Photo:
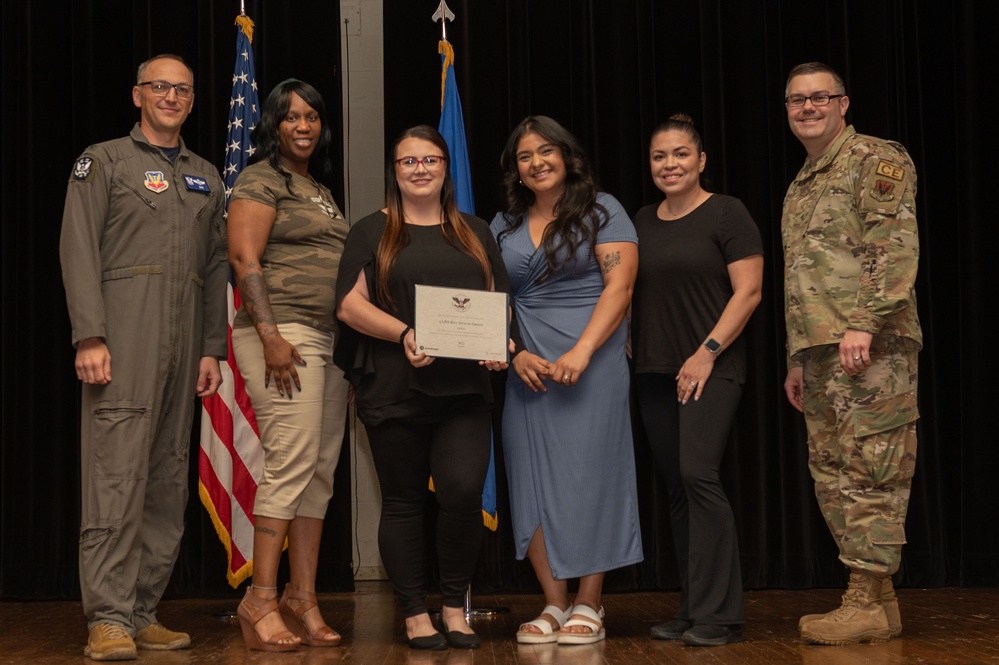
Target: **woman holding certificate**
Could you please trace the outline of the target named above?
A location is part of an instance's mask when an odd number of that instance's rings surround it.
[[[510,362],[517,376],[509,376],[503,418],[503,437],[517,558],[529,558],[545,595],[546,605],[538,618],[520,626],[516,640],[523,643],[588,644],[605,638],[601,597],[604,572],[643,560],[640,536],[635,467],[629,410],[629,372],[625,355],[626,333],[625,317],[637,271],[637,238],[631,221],[615,198],[598,192],[579,141],[550,117],[538,116],[525,119],[513,132],[501,157],[506,207],[491,223],[511,280],[513,306],[524,347]],[[581,578],[574,603],[570,605],[566,579]]]
[[[481,497],[490,455],[492,392],[488,371],[506,369],[506,362],[433,358],[417,350],[415,329],[415,285],[509,292],[507,274],[486,222],[459,212],[455,203],[448,146],[435,128],[419,125],[402,133],[389,153],[386,176],[386,207],[358,221],[349,232],[340,265],[336,297],[338,318],[344,325],[333,357],[354,385],[357,414],[365,425],[382,494],[379,545],[382,559],[405,617],[405,640],[412,649],[478,648],[480,641],[464,620],[464,597],[476,564],[482,534]],[[432,475],[439,511],[436,536],[442,601],[440,633],[432,624],[424,601],[427,592],[425,539],[426,493]]]

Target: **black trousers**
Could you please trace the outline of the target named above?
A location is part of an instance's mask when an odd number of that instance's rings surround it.
[[[708,379],[700,400],[681,405],[677,402],[676,375],[637,374],[635,384],[639,408],[654,457],[669,493],[672,531],[681,580],[681,604],[676,616],[696,624],[733,625],[744,623],[743,593],[737,539],[732,511],[720,479],[719,470],[742,390],[736,382],[717,378]]]
[[[405,617],[426,613],[427,574],[426,519],[428,482],[432,476],[439,509],[436,536],[440,583],[444,606],[462,608],[466,590],[474,573],[482,538],[482,491],[488,467],[490,447],[491,411],[482,401],[427,400],[418,417],[393,419],[366,428],[382,495],[382,507],[378,538],[381,557]]]

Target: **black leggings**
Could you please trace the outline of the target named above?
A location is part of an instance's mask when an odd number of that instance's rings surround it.
[[[720,479],[719,471],[742,390],[735,381],[717,378],[709,379],[699,400],[680,405],[677,401],[676,375],[638,374],[634,382],[642,418],[653,454],[669,493],[672,531],[678,563],[681,586],[681,602],[676,617],[698,624],[732,625],[744,623],[743,594],[737,539],[732,511]]]
[[[382,494],[382,508],[378,539],[381,558],[406,618],[427,612],[425,601],[427,591],[425,527],[428,481],[432,475],[439,509],[436,538],[441,592],[446,607],[461,607],[476,566],[482,537],[481,497],[488,466],[490,447],[491,411],[480,406],[471,409],[445,410],[437,417],[424,415],[415,423],[410,419],[394,419],[366,429]]]

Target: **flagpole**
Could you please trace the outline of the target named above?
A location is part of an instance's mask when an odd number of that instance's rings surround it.
[[[263,468],[259,431],[231,346],[231,325],[239,302],[238,293],[230,279],[229,298],[229,338],[228,359],[219,366],[225,378],[218,394],[202,401],[203,412],[199,456],[199,494],[226,551],[228,562],[226,577],[233,589],[252,575],[253,505],[257,483],[262,476]],[[232,82],[225,154],[225,168],[222,173],[227,207],[236,178],[254,151],[251,134],[259,118],[259,105],[252,50],[253,22],[245,13],[241,2],[241,11],[236,20],[236,53]]]
[[[474,214],[474,206],[468,162],[467,146],[464,134],[464,124],[453,69],[454,54],[446,33],[446,23],[455,19],[445,0],[441,0],[432,17],[433,22],[440,21],[442,38],[439,48],[442,66],[441,87],[441,121],[438,128],[448,145],[452,160],[449,166],[455,185],[455,194],[459,209],[463,213]],[[491,441],[490,464],[483,495],[483,515],[490,517],[486,528],[496,531],[495,496],[495,470]],[[466,619],[488,617],[510,612],[509,608],[498,607],[486,608],[471,608],[471,584],[465,591],[464,612]],[[487,488],[491,488],[491,511],[485,508]]]
[[[440,21],[442,30],[442,39],[447,42],[446,29],[446,24],[448,20],[453,21],[455,17],[453,13],[448,7],[445,0],[441,0],[437,9],[431,18],[435,22]]]

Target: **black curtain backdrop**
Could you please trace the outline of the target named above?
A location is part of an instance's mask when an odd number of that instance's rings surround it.
[[[848,119],[860,131],[906,144],[919,170],[918,212],[922,249],[917,291],[926,344],[921,355],[920,446],[899,583],[911,586],[993,586],[999,583],[999,541],[992,512],[999,499],[994,478],[999,459],[991,414],[997,394],[990,366],[991,329],[984,321],[998,300],[986,281],[989,184],[997,180],[992,156],[998,133],[985,116],[999,53],[987,26],[994,25],[983,3],[917,0],[788,2],[773,0],[604,0],[451,0],[456,19],[448,28],[464,112],[478,215],[490,220],[500,205],[498,157],[511,128],[528,114],[549,114],[570,128],[587,146],[602,188],[616,196],[630,213],[661,198],[648,174],[648,143],[653,127],[676,111],[690,112],[702,133],[712,189],[742,198],[762,231],[766,255],[764,299],[746,332],[751,350],[749,378],[722,473],[737,517],[745,586],[750,588],[839,586],[846,578],[812,495],[802,417],[787,404],[782,388],[785,371],[780,216],[785,190],[805,159],[804,150],[788,129],[783,102],[786,73],[797,63],[819,59],[843,73],[852,102]],[[437,56],[433,45],[441,30],[430,21],[436,2],[386,1],[384,13],[386,144],[407,126],[424,122],[436,125],[439,114]],[[608,576],[608,588],[677,587],[667,505],[639,423],[635,424],[645,563]],[[501,514],[501,530],[489,538],[479,568],[478,588],[536,588],[530,567],[514,560],[507,514]],[[506,496],[501,472],[501,508]]]
[[[75,158],[90,144],[126,135],[139,116],[130,98],[137,65],[155,53],[179,53],[195,69],[195,106],[181,133],[190,148],[222,169],[235,58],[237,1],[108,2],[101,0],[38,2],[4,0],[2,7],[2,444],[0,451],[0,598],[78,598],[77,551],[79,527],[79,397],[58,258],[58,241],[66,184]],[[304,14],[283,3],[248,0],[245,11],[256,23],[253,47],[261,103],[276,83],[291,76],[311,82],[324,95],[335,138],[340,136],[341,110],[339,3],[307,2]],[[235,594],[225,581],[226,554],[197,495],[198,421],[192,436],[189,501],[184,541],[168,594]],[[323,541],[319,583],[324,590],[352,590],[350,460],[345,447]],[[344,200],[342,178],[328,182],[338,201]],[[342,153],[336,153],[333,164],[341,164]]]
[[[860,131],[904,142],[919,168],[919,219],[923,253],[917,288],[926,341],[922,357],[920,448],[899,582],[909,586],[995,586],[999,581],[999,540],[992,511],[999,497],[994,477],[999,461],[991,414],[997,395],[990,368],[991,322],[998,298],[986,282],[988,187],[997,180],[990,149],[998,143],[994,123],[986,121],[998,57],[988,3],[893,0],[866,3],[827,0],[807,5],[773,0],[488,0],[450,0],[457,19],[447,31],[455,47],[479,215],[489,219],[498,208],[498,156],[510,129],[528,113],[546,113],[565,123],[587,145],[603,189],[617,196],[631,213],[659,197],[647,173],[647,143],[653,126],[675,111],[691,112],[702,132],[713,189],[742,198],[759,224],[767,251],[764,300],[749,326],[750,376],[723,472],[738,522],[745,583],[750,588],[840,586],[844,576],[810,490],[802,422],[783,397],[784,349],[779,218],[784,191],[805,157],[787,127],[782,101],[786,71],[799,62],[822,59],[843,72],[852,101],[849,119]],[[91,0],[32,3],[22,0],[2,4],[2,447],[0,451],[0,598],[78,598],[76,554],[79,512],[78,393],[56,248],[64,194],[72,161],[88,144],[124,135],[138,116],[129,98],[137,63],[164,50],[182,54],[196,71],[197,103],[182,135],[196,152],[222,166],[238,2],[109,3]],[[325,96],[332,120],[340,126],[339,20],[336,2],[271,3],[249,0],[245,9],[258,25],[253,47],[261,95],[290,75],[312,82]],[[386,138],[390,141],[405,127],[439,119],[439,28],[430,21],[437,0],[384,0]],[[635,427],[646,562],[608,577],[612,589],[676,587],[676,577],[665,502],[640,427]],[[185,540],[169,594],[232,595],[224,579],[225,555],[195,494],[197,441],[192,441],[191,495]],[[321,556],[320,590],[351,589],[350,460],[342,459]],[[513,560],[502,461],[499,454],[500,531],[488,536],[474,586],[480,591],[537,589],[528,565]],[[342,181],[328,183],[342,202]]]

